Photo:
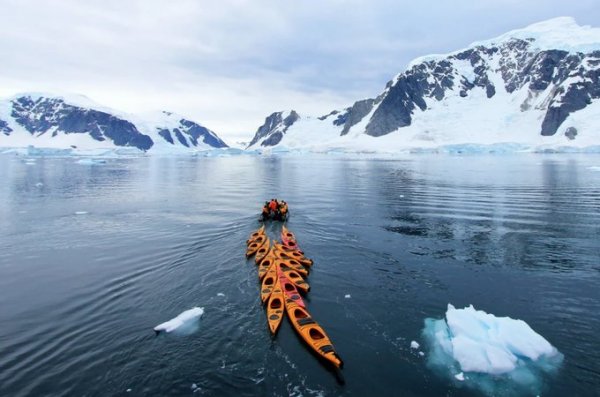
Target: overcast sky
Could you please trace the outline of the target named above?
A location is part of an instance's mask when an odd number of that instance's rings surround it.
[[[376,96],[393,76],[403,70],[411,59],[432,53],[445,53],[465,47],[472,42],[495,37],[507,31],[558,16],[572,16],[582,25],[600,26],[600,0],[497,0],[461,1],[313,0],[170,0],[85,0],[0,0],[0,96],[6,96],[25,91],[63,92],[80,93],[103,105],[128,112],[167,110],[178,112],[214,130],[229,143],[239,140],[249,140],[267,115],[275,111],[293,109],[305,114],[320,115],[351,105],[357,99]]]

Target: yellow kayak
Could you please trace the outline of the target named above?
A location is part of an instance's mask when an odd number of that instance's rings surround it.
[[[266,256],[270,249],[270,240],[267,236],[265,243],[256,251],[255,262],[256,264],[260,263],[265,256]]]
[[[278,273],[278,277],[279,283],[283,291],[284,295],[284,300],[286,303],[289,299],[302,307],[305,307],[305,304],[298,292],[297,289],[293,283],[287,279],[280,266],[278,266],[277,269]]]
[[[274,247],[279,251],[282,258],[285,259],[289,258],[294,259],[298,261],[303,265],[307,266],[311,266],[314,262],[312,260],[305,257],[300,251],[286,248],[285,246],[275,241],[274,242]]]
[[[258,274],[259,280],[262,280],[271,266],[272,266],[277,259],[277,257],[273,254],[273,250],[270,250],[267,254],[258,265]]]
[[[265,235],[265,227],[264,225],[259,228],[259,229],[252,233],[246,242],[248,244],[257,237],[261,235]]]
[[[281,234],[282,240],[290,240],[295,242],[296,240],[295,235],[284,225],[282,225],[282,229]]]
[[[249,243],[248,246],[246,253],[246,256],[249,257],[253,255],[263,246],[267,239],[267,237],[265,236],[258,236],[257,238],[252,241],[254,242]]]
[[[338,368],[342,368],[343,364],[342,360],[336,352],[332,343],[323,329],[317,322],[313,320],[308,311],[300,306],[290,298],[285,301],[286,312],[292,325],[301,337],[314,352]]]
[[[293,269],[288,267],[283,264],[279,264],[281,269],[290,282],[292,282],[295,286],[297,288],[305,293],[307,293],[310,289],[309,285],[298,272]]]
[[[280,284],[279,279],[275,285],[269,298],[267,305],[267,317],[270,331],[272,335],[275,335],[279,327],[284,316],[284,294]]]
[[[270,296],[272,292],[274,287],[277,283],[277,279],[278,275],[276,265],[271,265],[262,281],[261,292],[261,300],[264,304]]]

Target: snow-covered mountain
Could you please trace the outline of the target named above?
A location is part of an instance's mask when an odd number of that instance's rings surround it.
[[[28,93],[18,95],[0,102],[0,147],[25,147],[30,146],[46,148],[109,149],[120,147],[130,147],[153,153],[175,153],[228,147],[225,143],[212,131],[179,115],[169,112],[160,112],[142,115],[129,115],[99,106],[83,96],[58,96],[46,94]]]
[[[293,111],[273,113],[258,130],[247,148],[254,149],[273,146],[310,149],[339,148],[354,150],[392,151],[421,148],[432,148],[462,144],[485,145],[505,143],[518,147],[557,147],[562,146],[587,147],[600,145],[600,28],[580,26],[570,17],[560,17],[509,32],[497,38],[472,44],[468,48],[444,55],[432,55],[416,59],[402,72],[389,82],[382,93],[376,97],[358,101],[346,109],[335,110],[321,117],[299,115]]]

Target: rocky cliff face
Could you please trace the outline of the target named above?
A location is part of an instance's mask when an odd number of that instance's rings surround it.
[[[134,147],[144,151],[154,150],[157,146],[164,148],[172,147],[199,148],[223,148],[228,146],[215,133],[196,123],[169,112],[163,112],[148,120],[134,116],[120,116],[109,111],[96,109],[87,104],[78,104],[76,100],[70,101],[63,98],[37,94],[24,94],[0,104],[0,131],[4,136],[0,141],[3,146],[22,146],[23,142],[36,146],[43,147],[54,141],[53,145],[66,136],[78,135],[91,138],[85,143],[87,147],[101,146]]]
[[[508,33],[495,39],[475,44],[466,49],[449,54],[424,57],[411,62],[406,71],[396,76],[377,97],[358,101],[350,107],[340,111],[336,110],[318,119],[323,136],[327,135],[331,142],[335,141],[334,136],[343,137],[347,135],[379,137],[394,133],[398,140],[413,140],[426,134],[428,140],[461,143],[477,134],[484,134],[492,128],[476,112],[504,112],[503,117],[493,116],[489,121],[498,120],[504,129],[521,129],[530,141],[560,134],[570,140],[576,140],[578,127],[575,115],[600,99],[600,29],[579,26],[570,18],[558,18]],[[276,123],[263,125],[251,143],[251,147],[259,141],[261,145],[286,144],[286,139],[298,143],[300,138],[291,139],[307,117],[302,117],[289,131],[289,139],[281,135],[281,125]],[[451,123],[442,133],[440,128],[449,119]],[[270,141],[270,137],[277,132],[281,138]],[[315,122],[310,122],[310,128],[316,128]],[[453,131],[452,122],[458,126]],[[499,139],[496,135],[489,140]]]
[[[600,72],[600,51],[573,54],[560,50],[548,50],[538,51],[533,46],[534,40],[511,39],[497,46],[486,47],[479,46],[442,59],[423,62],[413,66],[390,84],[382,97],[379,105],[366,126],[365,133],[372,136],[384,135],[411,124],[415,108],[426,111],[428,100],[442,101],[445,97],[458,92],[460,97],[468,100],[470,92],[476,89],[484,89],[487,97],[492,98],[500,88],[509,94],[523,89],[527,91],[527,96],[530,100],[544,94],[544,118],[539,127],[539,134],[546,136],[554,135],[570,113],[583,109],[595,99],[600,98],[600,87],[598,79]],[[525,111],[529,109],[528,101],[522,102],[519,111]],[[500,82],[503,86],[497,88],[493,81]]]
[[[280,142],[290,126],[294,124],[299,119],[299,115],[293,110],[289,112],[277,112],[273,113],[265,119],[265,123],[259,127],[254,137],[247,147],[255,145],[261,139],[261,146],[272,146],[276,145]]]

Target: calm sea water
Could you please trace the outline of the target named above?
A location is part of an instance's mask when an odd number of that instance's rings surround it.
[[[201,158],[147,158],[109,159],[106,164],[84,165],[71,158],[41,158],[29,163],[22,157],[0,155],[0,396],[212,395],[217,396],[295,395],[396,396],[472,396],[481,392],[436,375],[426,366],[426,360],[409,347],[412,340],[420,341],[425,317],[442,318],[449,302],[460,308],[469,304],[496,315],[523,319],[564,354],[564,362],[557,374],[544,378],[543,396],[589,396],[600,394],[600,157],[579,155],[451,156],[417,156],[387,160],[317,156]],[[316,262],[308,279],[312,288],[307,298],[307,307],[328,333],[345,362],[344,383],[305,348],[286,321],[275,339],[269,336],[265,313],[261,306],[255,265],[244,258],[245,240],[256,227],[260,204],[271,197],[286,198],[292,211],[288,227],[295,232],[301,247]],[[151,328],[196,305],[206,309],[195,332],[155,337]],[[268,230],[273,237],[280,226],[271,223]]]

